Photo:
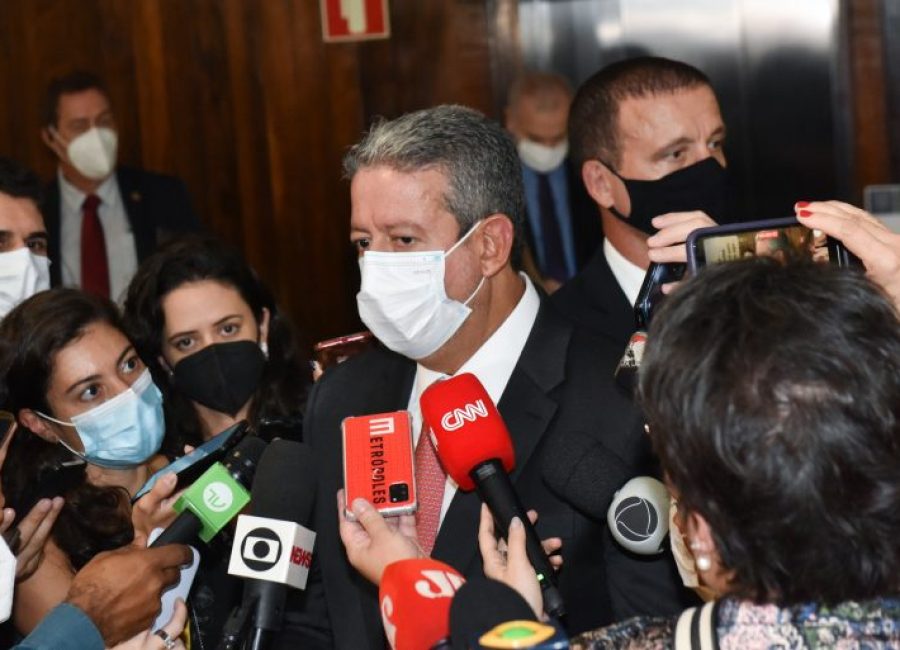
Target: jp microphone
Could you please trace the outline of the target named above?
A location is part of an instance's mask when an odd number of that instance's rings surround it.
[[[626,483],[615,495],[607,513],[607,522],[614,539],[622,546],[628,550],[641,555],[656,555],[664,550],[663,543],[669,529],[669,518],[670,496],[667,489],[659,480],[649,477],[635,477]]]
[[[438,647],[446,647],[449,631],[449,618],[452,599],[465,580],[461,574],[447,564],[428,558],[420,558],[399,561],[388,565],[384,572],[379,588],[379,602],[385,634],[393,650],[425,650]]]
[[[509,524],[514,517],[519,517],[525,527],[527,556],[535,570],[542,590],[545,612],[560,619],[566,614],[553,570],[539,538],[511,484],[508,474],[514,467],[514,452],[512,442],[503,420],[481,382],[473,374],[465,373],[430,385],[422,394],[420,404],[423,418],[435,436],[437,453],[443,467],[463,491],[476,489],[483,502],[488,506],[502,535],[507,537]]]
[[[315,496],[315,469],[312,451],[307,445],[287,440],[273,440],[263,454],[251,489],[250,515],[239,515],[228,573],[245,578],[243,602],[248,628],[252,630],[249,647],[255,650],[267,647],[282,625],[288,587],[305,589],[316,535],[304,526],[310,522]]]
[[[179,497],[173,507],[180,514],[159,536],[149,547],[153,548],[173,543],[182,544],[192,543],[197,537],[207,543],[251,500],[246,488],[250,485],[258,462],[266,446],[265,442],[256,437],[246,437],[234,448],[222,463],[215,463]]]

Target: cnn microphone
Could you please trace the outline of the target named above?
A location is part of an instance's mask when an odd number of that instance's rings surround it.
[[[243,604],[240,609],[245,617],[247,631],[252,630],[249,647],[256,650],[267,647],[276,633],[281,630],[288,587],[304,590],[311,564],[315,533],[299,523],[310,524],[316,488],[313,454],[309,446],[296,442],[277,439],[270,443],[262,457],[252,485],[250,514],[238,516],[228,574],[245,578]],[[223,647],[228,647],[223,638]]]
[[[266,446],[265,442],[256,437],[245,437],[229,454],[222,463],[215,463],[180,496],[173,507],[180,514],[149,546],[153,548],[169,544],[189,544],[198,537],[207,543],[251,500],[246,488],[250,485],[258,462]]]
[[[663,543],[669,530],[669,521],[670,495],[664,484],[654,478],[642,476],[631,479],[616,493],[608,510],[607,517],[608,526],[615,540],[622,546],[628,550],[641,555],[655,555],[664,551]]]
[[[466,580],[458,571],[446,564],[430,558],[419,558],[394,562],[386,567],[379,588],[379,602],[385,634],[393,650],[423,650],[448,647],[450,607],[454,596]]]
[[[430,385],[422,394],[420,404],[423,418],[434,434],[437,453],[444,468],[463,491],[475,489],[492,514],[503,537],[508,536],[508,527],[513,517],[519,517],[525,527],[527,556],[535,569],[542,591],[545,610],[548,615],[561,618],[565,615],[564,605],[556,583],[555,574],[539,538],[511,484],[508,474],[514,467],[514,453],[512,441],[501,416],[481,382],[473,374],[464,373]]]

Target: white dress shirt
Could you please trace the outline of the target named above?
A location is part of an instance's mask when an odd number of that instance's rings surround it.
[[[138,266],[137,255],[133,232],[125,210],[115,172],[99,185],[95,193],[101,199],[98,214],[104,233],[110,281],[111,298],[118,300],[122,298]],[[82,206],[87,195],[67,181],[60,170],[58,175],[61,197],[60,231],[61,277],[63,285],[81,287],[81,252]]]
[[[626,258],[605,238],[603,242],[603,251],[607,262],[617,282],[630,303],[634,306],[647,271],[634,264]]]
[[[458,374],[472,373],[481,381],[491,399],[497,403],[503,393],[521,354],[535,321],[541,301],[530,279],[523,273],[519,273],[525,283],[525,290],[519,302],[507,318],[493,334],[458,370]],[[431,383],[447,376],[418,364],[408,407],[412,417],[414,444],[418,443],[422,427],[422,418],[419,400],[420,395]],[[442,522],[457,489],[455,482],[448,476],[445,485],[440,517]]]

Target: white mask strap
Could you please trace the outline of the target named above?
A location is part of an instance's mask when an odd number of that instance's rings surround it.
[[[473,225],[467,233],[445,252],[445,257],[449,256],[452,252],[465,242],[469,237],[473,233],[479,228],[484,221],[480,220]]]
[[[51,422],[64,426],[73,427],[77,426],[71,422],[65,422],[45,414],[39,411],[35,410],[34,413],[40,417]]]

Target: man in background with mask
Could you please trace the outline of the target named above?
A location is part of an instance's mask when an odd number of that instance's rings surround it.
[[[570,113],[569,130],[574,162],[578,165],[587,191],[600,209],[604,240],[587,266],[552,298],[559,311],[596,334],[609,337],[623,349],[635,328],[633,306],[650,262],[685,261],[683,242],[692,230],[726,220],[725,128],[716,97],[708,78],[698,69],[680,62],[654,57],[642,57],[614,63],[600,70],[579,88]]]
[[[596,208],[584,189],[579,171],[572,168],[568,155],[567,121],[572,95],[569,85],[563,77],[550,73],[530,72],[517,79],[510,88],[505,116],[506,128],[514,137],[522,167],[526,213],[524,228],[525,242],[537,268],[535,274],[525,257],[525,269],[551,293],[584,266],[594,252],[602,236]]]
[[[45,98],[43,140],[59,159],[57,178],[47,188],[44,214],[49,236],[49,255],[55,262],[51,278],[54,285],[76,286],[90,292],[117,300],[122,296],[139,263],[169,234],[200,229],[184,184],[178,179],[127,167],[117,167],[118,132],[108,93],[100,78],[85,72],[73,72],[51,81]]]
[[[465,372],[475,373],[497,405],[513,440],[516,468],[511,480],[525,507],[538,510],[537,532],[542,539],[560,536],[565,563],[558,580],[571,631],[645,612],[678,611],[673,569],[631,558],[613,544],[604,518],[590,519],[548,487],[543,474],[582,435],[597,439],[609,450],[609,461],[633,476],[643,464],[644,440],[629,434],[637,425],[625,399],[606,378],[619,357],[556,314],[518,267],[523,215],[522,176],[515,148],[501,127],[474,110],[456,106],[439,106],[376,124],[344,158],[345,173],[351,180],[351,240],[360,255],[361,287],[356,299],[361,319],[382,344],[327,370],[311,392],[304,422],[304,436],[316,452],[320,472],[314,524],[318,537],[304,620],[289,618],[281,647],[297,647],[303,631],[330,635],[336,648],[384,648],[376,589],[352,569],[340,541],[334,497],[343,484],[341,422],[347,416],[408,410],[412,413],[417,494],[416,533],[422,551],[470,576],[482,571],[476,544],[481,499],[474,492],[464,493],[446,477],[420,413],[419,398],[426,387],[443,378]],[[365,503],[348,503],[358,518]],[[331,619],[330,631],[322,630],[323,622]]]
[[[36,175],[18,163],[8,158],[0,158],[0,319],[21,302],[37,292],[48,289],[50,285],[50,262],[47,255],[47,234],[39,208],[41,196],[40,181]]]

